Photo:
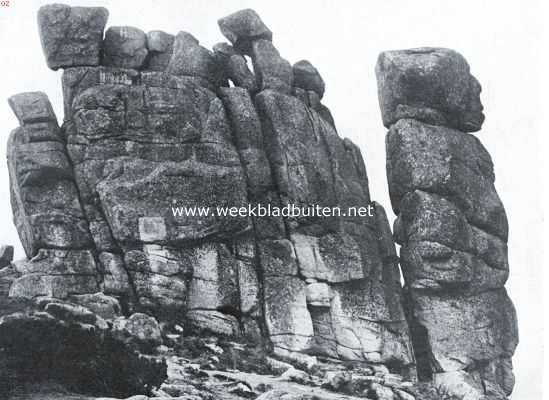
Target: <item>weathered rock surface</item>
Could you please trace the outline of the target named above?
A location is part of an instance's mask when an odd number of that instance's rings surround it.
[[[1,247],[0,245],[0,268],[3,268],[11,264],[12,260],[13,260],[14,250],[13,246],[6,245],[2,245]]]
[[[272,33],[263,22],[257,13],[251,9],[244,9],[218,20],[218,24],[223,34],[233,45],[238,51],[251,56],[252,43],[257,40],[264,39],[270,41],[272,40]]]
[[[377,67],[380,102],[384,123],[389,129],[387,136],[387,173],[393,210],[398,214],[394,227],[396,241],[402,246],[400,255],[405,283],[408,316],[420,379],[432,378],[436,389],[462,399],[500,399],[511,393],[514,381],[511,361],[518,339],[515,310],[504,288],[509,272],[507,257],[508,226],[505,211],[495,189],[493,165],[489,154],[477,138],[465,132],[479,130],[483,121],[482,106],[479,99],[480,87],[462,56],[448,49],[414,49],[381,53]]]
[[[383,121],[384,125],[388,128],[400,119],[411,118],[431,124],[451,127],[466,132],[479,131],[484,120],[483,108],[479,98],[481,87],[475,77],[470,74],[468,63],[460,54],[450,49],[438,48],[418,48],[406,50],[387,51],[380,54],[376,67],[376,72],[378,79],[378,90]]]
[[[323,97],[325,89],[325,85],[324,81],[316,69],[309,61],[305,60],[301,60],[294,64],[293,67],[294,85],[305,90],[309,90],[314,92],[318,95],[320,99]]]
[[[11,186],[11,199],[14,212],[14,221],[18,229],[25,250],[28,257],[34,256],[40,248],[80,249],[88,246],[91,239],[83,213],[78,200],[78,194],[74,180],[74,174],[61,139],[61,133],[51,106],[45,94],[38,92],[15,95],[10,98],[9,102],[22,125],[11,133],[8,143],[8,162]]]
[[[123,68],[130,68],[139,69],[143,64],[148,54],[147,43],[147,37],[143,31],[134,27],[110,27],[106,32],[104,42],[104,57],[103,61],[104,65],[109,66]]]
[[[400,290],[391,233],[382,207],[371,202],[365,168],[358,147],[337,135],[328,111],[320,102],[325,85],[315,68],[303,60],[292,67],[271,43],[271,33],[252,10],[244,10],[219,21],[220,27],[233,45],[219,44],[212,53],[190,34],[182,31],[175,37],[157,30],[147,34],[130,27],[110,27],[105,35],[103,66],[66,68],[63,74],[65,121],[60,130],[45,94],[17,95],[10,101],[22,125],[9,148],[16,221],[30,259],[15,265],[20,277],[11,285],[11,296],[70,298],[87,306],[99,290],[118,299],[125,312],[148,312],[163,320],[177,321],[221,335],[253,337],[282,357],[311,366],[318,356],[359,362],[392,363],[399,371],[413,375],[414,361],[400,299]],[[175,207],[242,207],[249,206],[316,205],[326,207],[371,207],[380,213],[364,216],[242,217],[215,215],[192,216]],[[74,217],[52,233],[33,219],[35,203],[19,192],[37,190],[38,182],[52,182],[44,204],[49,206],[54,193],[60,192],[54,204],[64,211],[61,221]],[[97,297],[96,311],[114,321],[118,331],[132,331],[132,318],[116,317],[116,305]],[[26,157],[21,148],[28,143],[47,147],[42,158]],[[37,124],[46,124],[47,131],[40,137],[25,132]],[[255,70],[249,70],[244,54],[250,54]],[[44,219],[52,215],[51,208],[43,211]],[[236,87],[225,87],[228,78]],[[299,76],[294,87],[293,70]]]
[[[95,293],[98,289],[96,264],[92,252],[92,239],[80,201],[72,166],[61,138],[61,133],[51,106],[45,94],[39,92],[19,94],[10,98],[9,102],[22,125],[11,133],[8,143],[8,164],[11,187],[11,201],[14,214],[14,220],[26,253],[30,260],[17,264],[16,269],[23,275],[14,282],[10,289],[10,296],[31,298],[45,295],[64,298],[73,293]]]
[[[166,366],[164,362],[142,356],[131,347],[126,346],[116,338],[104,320],[84,307],[51,299],[42,299],[34,306],[23,308],[18,312],[0,316],[0,344],[2,368],[0,372],[0,393],[3,397],[18,392],[29,385],[36,385],[44,387],[49,384],[59,384],[70,391],[98,396],[104,395],[127,396],[134,394],[150,394],[153,387],[159,387],[166,377]]]
[[[293,82],[293,71],[290,63],[281,57],[279,52],[274,46],[271,41],[264,39],[253,41],[252,46],[251,56],[258,83],[261,90],[271,89],[277,91],[288,94],[291,93]]]
[[[106,295],[101,292],[91,294],[71,295],[68,300],[84,307],[106,320],[112,320],[121,315],[122,311],[120,303],[116,298]]]
[[[238,87],[242,87],[253,93],[257,91],[257,84],[256,79],[249,67],[246,59],[243,55],[238,53],[233,47],[225,43],[217,43],[213,48],[215,56],[217,59],[218,65],[222,67],[225,73],[227,79],[229,79]]]
[[[196,76],[212,83],[216,87],[220,85],[221,73],[215,58],[212,52],[199,44],[199,42],[192,34],[185,32],[180,32],[176,35],[173,47],[173,51],[172,56],[166,70],[167,73],[178,76]]]
[[[148,60],[146,66],[147,69],[158,71],[164,71],[167,67],[170,61],[173,51],[173,46],[175,38],[173,35],[160,31],[152,31],[147,33]]]
[[[162,344],[162,339],[160,327],[156,319],[148,315],[141,313],[134,313],[129,318],[119,317],[113,321],[113,331],[119,339],[127,342],[134,343],[144,351],[150,350]]]
[[[393,237],[383,206],[371,200],[365,166],[358,146],[338,135],[329,109],[321,101],[326,87],[321,75],[307,60],[289,64],[272,42],[272,34],[253,10],[242,10],[218,21],[222,32],[232,44],[220,43],[210,51],[189,33],[144,32],[132,27],[110,27],[103,41],[98,12],[55,5],[41,9],[41,28],[47,59],[63,70],[64,122],[60,128],[45,93],[23,93],[9,99],[20,124],[8,142],[8,160],[14,220],[28,258],[13,262],[9,249],[0,251],[0,315],[33,303],[32,309],[0,320],[0,329],[25,329],[32,346],[21,351],[26,356],[37,348],[47,354],[37,373],[72,392],[111,396],[145,395],[141,399],[286,399],[428,399],[412,386],[419,365],[421,378],[433,378],[431,389],[497,396],[512,390],[511,357],[517,342],[514,310],[503,286],[508,276],[506,214],[496,193],[491,158],[476,138],[462,131],[478,130],[482,121],[479,86],[462,57],[447,49],[425,49],[381,55],[378,69],[384,121],[388,127],[388,174],[392,207],[399,216],[394,226],[407,290],[403,293]],[[20,342],[8,335],[0,356],[0,372],[6,361],[17,372]],[[86,338],[82,352],[92,362],[69,371],[65,358]],[[70,55],[93,42],[102,58],[81,60]],[[285,206],[302,207],[300,216],[281,212]],[[58,354],[63,361],[49,372],[45,366]],[[98,369],[106,370],[111,380],[95,382]],[[55,344],[46,350],[37,335],[42,334]],[[168,378],[163,376],[162,359],[168,359]],[[33,370],[24,359],[24,380]],[[319,215],[320,208],[329,209],[334,215]],[[66,38],[57,33],[66,24]],[[82,27],[94,37],[82,36]]]
[[[72,7],[60,4],[42,6],[38,12],[38,25],[42,46],[48,66],[52,69],[80,66],[99,66],[102,47],[103,33],[109,15],[107,9],[100,7]]]

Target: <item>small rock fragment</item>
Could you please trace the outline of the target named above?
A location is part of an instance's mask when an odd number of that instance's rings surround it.
[[[346,391],[352,381],[352,374],[347,371],[328,371],[325,376],[321,387],[336,391],[342,392]]]
[[[395,395],[393,391],[389,388],[380,384],[376,383],[372,383],[371,386],[371,391],[376,394],[375,395],[378,400],[398,400]]]
[[[156,319],[143,313],[134,313],[128,318],[120,317],[113,321],[113,330],[120,333],[119,336],[127,341],[135,343],[146,351],[156,347],[162,344],[162,339],[160,327]]]
[[[220,355],[224,353],[224,351],[221,347],[214,343],[205,343],[204,346],[205,347],[214,353]]]
[[[253,398],[256,396],[252,389],[247,385],[241,382],[239,382],[233,387],[229,388],[229,393],[235,394],[242,397],[249,398]]]
[[[292,367],[283,373],[280,377],[280,379],[292,382],[294,382],[306,385],[311,383],[311,377],[304,371],[296,369]]]

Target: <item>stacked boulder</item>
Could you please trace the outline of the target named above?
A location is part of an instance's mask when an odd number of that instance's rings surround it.
[[[38,255],[54,262],[31,261],[20,279],[57,274],[95,278],[102,292],[122,299],[130,311],[144,311],[163,319],[180,320],[223,335],[249,335],[278,355],[310,365],[316,357],[388,365],[396,372],[414,377],[414,359],[401,300],[397,258],[384,208],[370,199],[366,171],[358,146],[338,136],[330,111],[321,101],[326,87],[319,73],[307,60],[292,65],[282,57],[272,42],[272,33],[253,10],[242,10],[218,21],[221,30],[231,43],[218,43],[211,52],[189,33],[144,32],[134,27],[112,27],[103,35],[107,12],[101,8],[84,8],[55,5],[40,8],[38,21],[44,52],[51,69],[63,68],[64,124],[59,128],[44,94],[16,95],[11,102],[23,123],[9,144],[9,159],[15,221],[29,257]],[[260,204],[265,207],[301,206],[340,207],[340,216],[322,217],[190,215],[175,207],[245,207]],[[25,146],[46,146],[43,163],[25,157]],[[42,290],[26,292],[14,283],[11,295],[42,296]],[[345,216],[351,207],[373,209],[368,215]],[[43,130],[29,129],[38,123],[46,126]],[[51,290],[47,294],[55,297],[66,294]],[[75,293],[92,292],[92,288],[80,291],[75,283]],[[53,221],[57,224],[41,225],[41,220]],[[63,217],[51,211],[63,210]]]
[[[13,283],[10,290],[12,295],[22,297],[51,296],[64,299],[70,294],[92,293],[98,290],[98,273],[93,252],[93,245],[86,218],[81,205],[71,162],[67,154],[61,131],[51,105],[45,94],[38,92],[20,94],[10,97],[9,102],[20,123],[20,127],[11,133],[8,143],[8,162],[12,205],[15,223],[27,256],[30,260],[16,263],[14,268],[23,275]]]
[[[490,156],[479,140],[468,132],[480,130],[484,117],[479,96],[481,88],[477,80],[470,74],[468,64],[461,55],[452,50],[437,48],[421,48],[408,50],[383,52],[379,57],[376,69],[379,98],[384,124],[389,130],[386,140],[388,181],[393,210],[398,216],[394,226],[395,239],[401,246],[401,264],[403,271],[410,326],[420,379],[430,379],[460,398],[505,398],[512,390],[514,381],[511,361],[518,339],[515,311],[504,287],[509,271],[507,256],[508,225],[504,208],[494,187],[494,171]]]
[[[260,279],[260,300],[263,305],[265,328],[276,354],[309,362],[302,354],[317,355],[337,359],[383,363],[392,361],[406,373],[413,363],[407,328],[400,304],[400,290],[394,249],[388,224],[382,208],[374,203],[375,213],[370,217],[294,218],[288,217],[252,218],[254,245],[250,254],[256,260]],[[233,81],[235,87],[219,89],[232,125],[236,143],[247,180],[248,200],[251,204],[339,207],[346,212],[348,207],[369,206],[368,179],[359,149],[351,141],[339,139],[328,110],[319,102],[324,93],[324,83],[317,70],[307,61],[298,62],[293,67],[283,59],[272,43],[272,34],[251,10],[243,10],[218,21],[222,31],[233,44],[233,51],[240,51],[239,57],[251,56],[257,89],[248,85],[238,86],[239,78]],[[225,43],[216,48],[229,48]]]

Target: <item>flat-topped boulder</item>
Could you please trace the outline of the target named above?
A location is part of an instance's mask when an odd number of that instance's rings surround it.
[[[109,15],[108,10],[102,7],[72,7],[60,4],[53,4],[42,6],[38,12],[38,25],[42,46],[48,66],[54,70],[77,66],[94,66],[99,65],[102,47],[103,33]]]
[[[30,124],[45,122],[49,122],[58,123],[54,113],[53,108],[46,94],[42,92],[25,92],[9,97],[8,102],[14,113],[22,126]]]
[[[431,124],[448,126],[466,132],[479,131],[484,120],[483,109],[480,99],[481,86],[475,77],[471,75],[468,63],[460,54],[453,50],[442,48],[427,48],[387,51],[380,54],[376,67],[376,71],[381,111],[384,125],[388,127],[403,118],[413,118]]]

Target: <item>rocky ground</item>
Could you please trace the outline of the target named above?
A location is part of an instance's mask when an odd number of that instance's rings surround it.
[[[59,399],[77,400],[105,398],[206,400],[227,399],[351,399],[360,398],[413,400],[416,388],[380,364],[344,363],[325,360],[309,365],[296,365],[268,356],[260,344],[245,340],[215,335],[207,331],[178,325],[159,324],[154,318],[141,313],[122,317],[118,300],[100,293],[84,297],[76,295],[71,302],[41,296],[31,301],[7,298],[6,288],[18,275],[11,265],[0,270],[1,293],[0,344],[2,368],[1,387],[8,400]]]

